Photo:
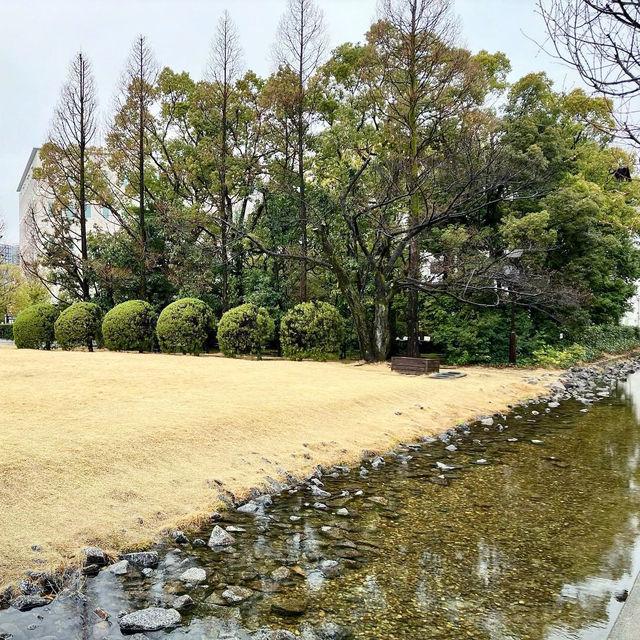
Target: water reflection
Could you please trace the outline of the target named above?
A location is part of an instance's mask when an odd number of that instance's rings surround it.
[[[306,489],[277,499],[265,517],[229,513],[223,526],[236,526],[236,546],[224,553],[202,548],[168,546],[158,571],[148,576],[136,572],[123,578],[104,572],[85,586],[86,602],[73,597],[58,600],[48,608],[27,613],[0,610],[0,631],[11,632],[17,640],[42,637],[94,639],[121,638],[116,618],[119,611],[153,605],[169,606],[177,594],[189,593],[198,604],[174,631],[147,634],[149,638],[246,638],[242,633],[265,625],[299,631],[301,624],[332,620],[349,625],[357,639],[398,638],[501,640],[603,640],[621,606],[614,594],[630,588],[640,568],[639,472],[640,446],[640,374],[621,384],[618,392],[583,411],[584,405],[573,401],[547,412],[545,406],[524,408],[488,430],[478,426],[450,452],[440,440],[417,451],[405,447],[398,457],[386,456],[386,464],[363,478],[355,472],[323,480],[334,498],[326,500],[327,510],[313,508],[315,500]],[[238,606],[226,606],[220,595],[227,584],[251,588],[253,596]],[[177,576],[194,565],[207,570],[208,584],[191,588],[180,582]],[[270,606],[283,597],[305,603],[298,617],[281,617]],[[110,621],[99,620],[93,612],[97,606],[110,614]],[[290,570],[279,580],[273,572],[284,566]]]

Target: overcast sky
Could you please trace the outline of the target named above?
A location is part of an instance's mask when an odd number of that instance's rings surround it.
[[[228,9],[237,25],[243,47],[246,67],[266,76],[272,69],[270,53],[280,15],[286,7],[286,0],[0,0],[0,214],[6,221],[5,241],[18,241],[18,196],[16,189],[32,147],[41,145],[46,136],[53,109],[70,60],[81,49],[92,61],[102,108],[108,110],[133,39],[141,33],[147,36],[160,65],[187,71],[195,78],[200,78],[208,56],[209,45],[221,12]],[[540,18],[535,12],[535,0],[455,0],[455,9],[460,18],[463,43],[473,50],[504,51],[512,61],[514,80],[531,71],[546,70],[560,88],[569,89],[577,83],[575,75],[540,51],[535,43],[544,41],[544,30]],[[376,0],[317,0],[324,11],[331,45],[362,40],[376,13]]]

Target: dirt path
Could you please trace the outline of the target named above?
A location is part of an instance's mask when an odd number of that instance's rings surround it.
[[[1,347],[0,356],[0,584],[19,578],[25,569],[40,570],[72,562],[82,547],[92,543],[110,549],[142,544],[156,536],[161,529],[202,516],[217,505],[217,479],[237,494],[260,483],[266,474],[278,478],[278,466],[298,475],[316,465],[358,460],[363,449],[387,451],[397,442],[440,431],[478,414],[504,410],[507,405],[544,392],[542,386],[527,383],[532,376],[549,382],[555,377],[543,371],[467,368],[467,377],[455,380],[437,380],[393,374],[385,364],[361,366],[339,363],[234,360],[211,356],[201,358],[144,354],[27,351]],[[33,552],[32,545],[41,546],[42,552]]]

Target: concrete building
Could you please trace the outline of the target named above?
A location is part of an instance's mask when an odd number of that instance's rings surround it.
[[[32,150],[18,185],[17,191],[19,195],[19,252],[22,261],[31,262],[36,258],[37,246],[35,241],[34,216],[35,215],[37,227],[46,228],[47,223],[45,213],[54,201],[47,194],[41,183],[33,177],[34,170],[42,165],[39,154],[40,148],[32,148]],[[88,233],[98,230],[113,232],[117,230],[118,226],[108,210],[95,204],[88,204],[85,210]]]

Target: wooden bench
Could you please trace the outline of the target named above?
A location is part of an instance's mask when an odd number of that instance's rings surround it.
[[[439,372],[440,366],[440,361],[436,358],[423,358],[403,357],[398,356],[392,357],[391,364],[392,371],[407,375],[421,375],[435,373]]]

